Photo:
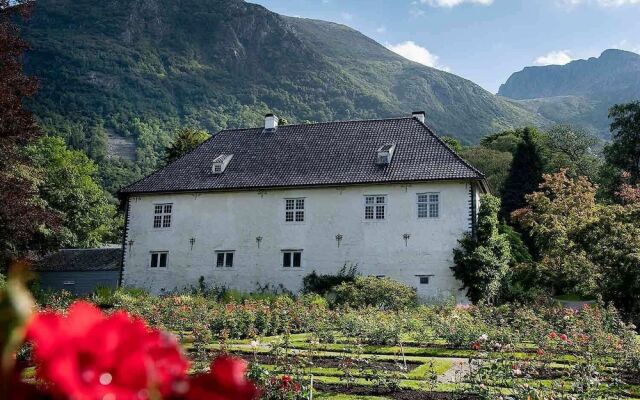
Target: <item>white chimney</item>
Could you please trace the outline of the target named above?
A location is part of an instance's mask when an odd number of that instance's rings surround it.
[[[422,123],[423,124],[425,124],[425,115],[426,115],[424,111],[415,111],[412,113],[412,117],[416,119]]]
[[[277,129],[279,120],[278,117],[273,114],[266,114],[265,117],[265,124],[264,129],[267,130],[272,131]]]

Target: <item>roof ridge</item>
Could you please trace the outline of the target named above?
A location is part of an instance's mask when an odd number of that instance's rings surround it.
[[[288,124],[283,125],[279,125],[278,128],[287,127],[309,126],[312,125],[340,124],[359,122],[370,122],[393,121],[407,119],[413,119],[413,116],[406,116],[402,117],[391,117],[385,118],[363,119],[356,119],[333,121],[326,121],[306,123]],[[238,131],[255,130],[264,129],[261,127],[254,127],[250,128],[230,128],[221,130],[217,133],[233,131]]]

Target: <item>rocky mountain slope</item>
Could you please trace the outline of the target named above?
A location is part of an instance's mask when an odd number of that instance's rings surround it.
[[[606,137],[609,123],[607,118],[608,108],[617,103],[640,100],[640,55],[627,51],[610,49],[603,52],[599,57],[586,60],[577,60],[561,66],[557,65],[529,67],[513,74],[499,89],[499,95],[517,100],[532,112],[536,112],[548,119],[558,122],[568,122],[585,126]]]

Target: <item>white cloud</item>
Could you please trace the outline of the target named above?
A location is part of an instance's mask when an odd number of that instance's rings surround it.
[[[431,67],[449,72],[451,70],[447,67],[439,64],[439,57],[428,50],[412,41],[406,41],[395,45],[389,44],[386,45],[387,48],[409,60]]]
[[[353,19],[353,15],[347,12],[342,12],[340,15],[342,19],[349,21]]]
[[[563,65],[568,63],[573,60],[568,50],[561,50],[559,51],[552,51],[545,55],[539,57],[535,59],[535,63],[539,65]]]
[[[476,4],[488,6],[492,4],[494,0],[420,0],[420,3],[425,4],[436,7],[447,7],[449,8],[463,4],[463,3]]]

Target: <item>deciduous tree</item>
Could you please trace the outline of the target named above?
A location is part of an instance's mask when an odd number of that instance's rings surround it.
[[[179,158],[199,145],[210,137],[210,135],[207,131],[191,128],[183,128],[177,132],[170,146],[165,151],[165,162],[169,163]]]
[[[20,33],[15,23],[17,18],[27,18],[29,11],[29,4],[21,0],[0,0],[0,267],[4,266],[11,258],[25,255],[33,238],[38,232],[55,229],[57,221],[57,215],[49,210],[37,195],[37,177],[27,157],[23,152],[23,146],[31,142],[39,136],[39,131],[30,112],[23,107],[23,101],[37,92],[37,80],[24,74],[23,67],[23,56],[28,47],[27,43],[20,38]]]

